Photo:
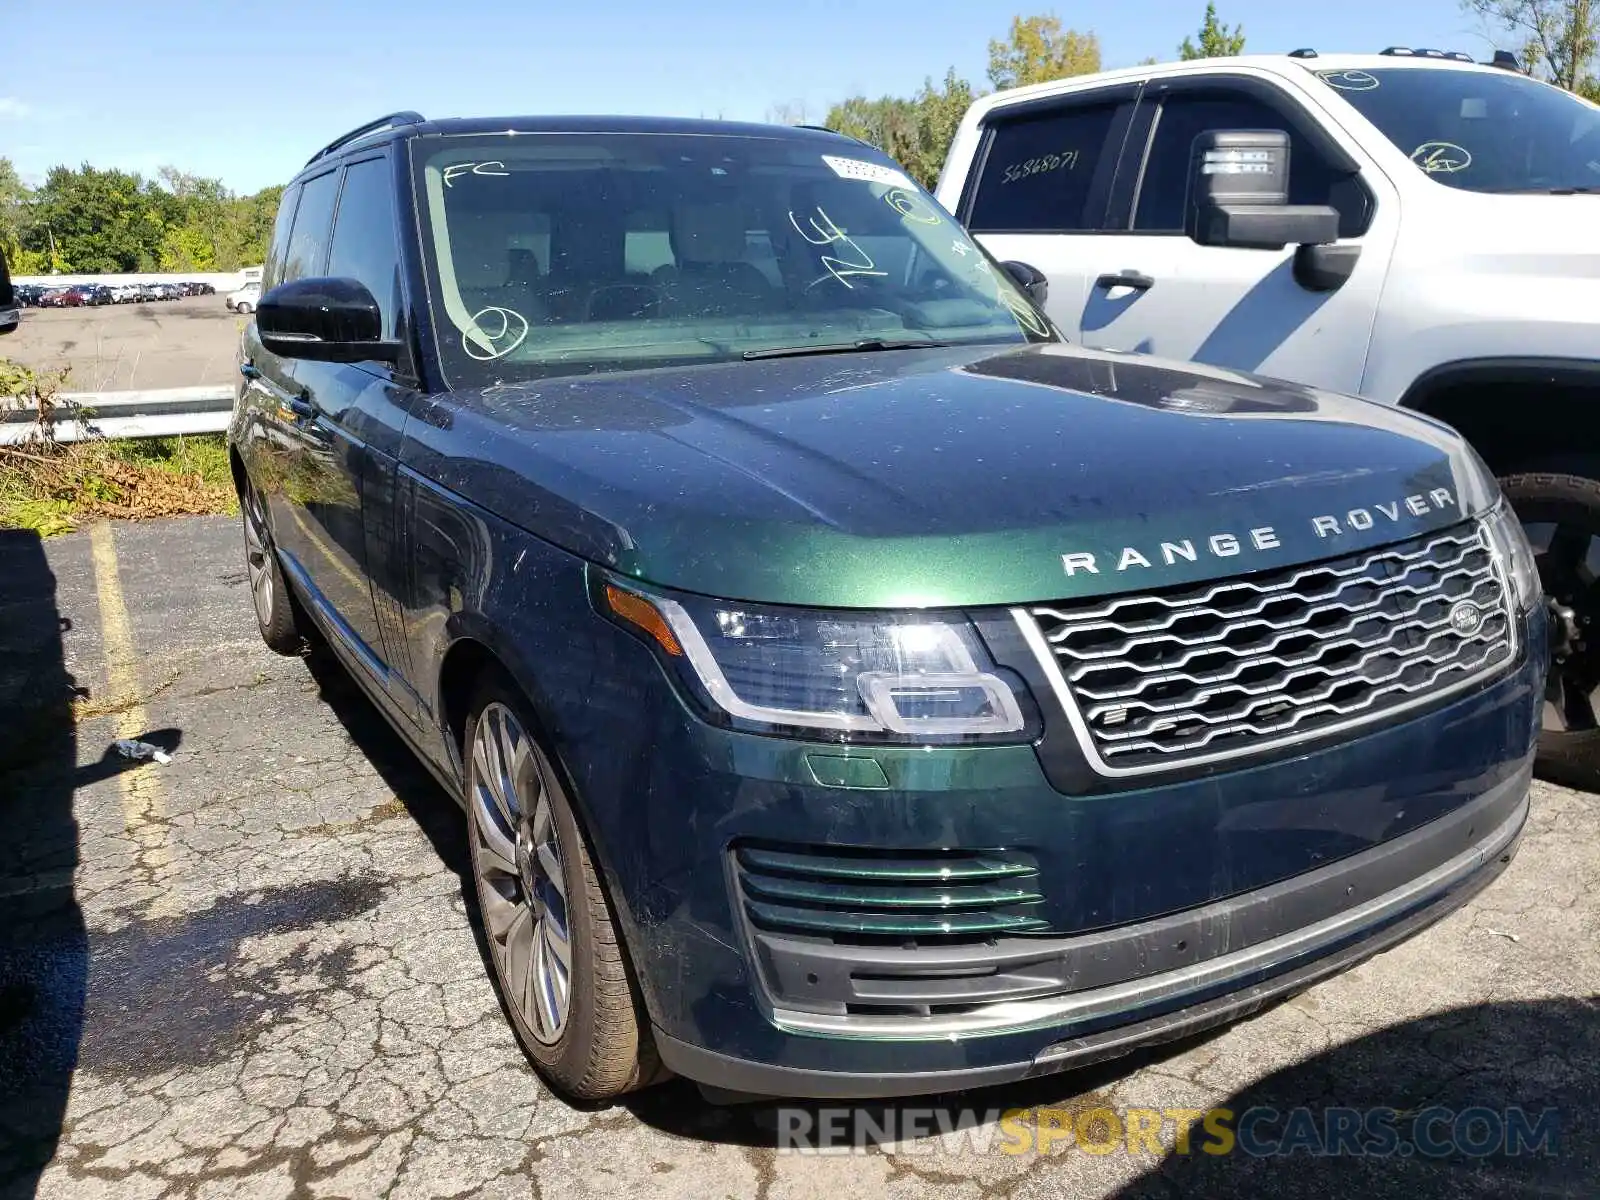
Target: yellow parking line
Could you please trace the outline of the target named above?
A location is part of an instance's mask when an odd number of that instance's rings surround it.
[[[121,585],[111,524],[101,521],[90,528],[90,544],[95,575],[103,648],[107,671],[109,699],[116,705],[112,715],[116,739],[137,738],[148,731],[148,715],[141,695],[137,654]],[[163,889],[154,906],[158,911],[169,907],[161,901],[172,895],[173,881],[160,878],[172,860],[166,825],[166,806],[159,765],[146,763],[123,770],[118,776],[125,829],[139,847],[139,861],[152,882]]]

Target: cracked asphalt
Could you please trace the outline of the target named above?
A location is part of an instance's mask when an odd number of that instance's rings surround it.
[[[877,1121],[925,1107],[956,1121],[964,1110],[1054,1109],[1057,1122],[1103,1110],[1358,1108],[1554,1111],[1559,1135],[1541,1154],[1251,1157],[1136,1146],[1099,1154],[1064,1140],[1049,1153],[1011,1153],[989,1120],[987,1149],[960,1133],[907,1138],[848,1153],[806,1156],[774,1148],[784,1116],[769,1106],[715,1107],[676,1081],[609,1108],[577,1109],[548,1093],[517,1048],[489,979],[470,904],[460,815],[334,664],[271,656],[254,631],[234,521],[193,518],[100,528],[49,542],[0,530],[0,962],[0,1196],[99,1197],[745,1197],[948,1196],[986,1198],[1215,1195],[1574,1196],[1600,1195],[1600,1002],[1600,798],[1539,784],[1521,853],[1504,875],[1466,907],[1411,942],[1223,1032],[1069,1075],[863,1112]],[[107,755],[114,739],[138,735],[173,752],[167,766]]]

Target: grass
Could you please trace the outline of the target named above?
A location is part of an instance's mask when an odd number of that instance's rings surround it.
[[[83,522],[95,518],[137,519],[180,515],[237,513],[237,506],[224,435],[207,434],[60,444],[34,442],[16,447],[0,447],[0,527],[31,529],[46,537],[70,532]]]

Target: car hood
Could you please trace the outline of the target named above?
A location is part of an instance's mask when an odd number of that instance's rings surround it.
[[[844,607],[981,606],[1134,591],[1333,557],[1453,524],[1495,502],[1493,488],[1472,451],[1445,425],[1368,402],[1226,371],[1056,345],[869,352],[563,378],[432,397],[407,424],[406,466],[500,517],[606,567],[641,580],[732,599]]]

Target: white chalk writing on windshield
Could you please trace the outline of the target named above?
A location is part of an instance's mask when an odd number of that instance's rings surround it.
[[[901,188],[893,188],[883,194],[884,201],[906,220],[921,224],[936,226],[941,223],[941,218],[931,210],[922,198],[909,190]]]
[[[516,350],[528,335],[530,324],[521,314],[503,307],[489,306],[472,315],[472,327],[462,333],[463,348],[470,357],[480,361],[491,361],[505,356]],[[484,316],[499,316],[499,330],[487,329],[483,323]]]
[[[470,162],[454,164],[444,168],[442,174],[444,185],[449,188],[453,188],[455,179],[462,175],[489,176],[502,177],[511,175],[502,161],[487,161],[485,162]]]
[[[820,260],[829,273],[807,285],[807,290],[831,277],[847,288],[855,288],[848,277],[859,276],[887,277],[888,272],[876,269],[874,260],[838,226],[819,205],[814,216],[807,216],[806,221],[812,232],[807,232],[793,210],[788,215],[792,226],[799,235],[812,245],[841,247],[835,255],[823,254]]]

